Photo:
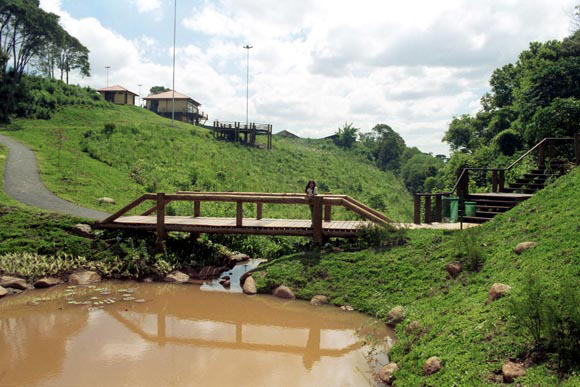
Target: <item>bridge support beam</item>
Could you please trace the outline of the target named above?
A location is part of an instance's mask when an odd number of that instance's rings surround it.
[[[157,206],[156,212],[157,216],[156,231],[156,248],[163,251],[164,247],[163,241],[164,242],[166,238],[165,223],[165,203],[166,205],[165,197],[165,193],[157,193]]]
[[[315,196],[312,198],[313,206],[313,220],[312,224],[313,232],[313,239],[315,243],[322,244],[324,240],[322,223],[323,219],[322,209],[323,205],[323,198],[319,196]]]

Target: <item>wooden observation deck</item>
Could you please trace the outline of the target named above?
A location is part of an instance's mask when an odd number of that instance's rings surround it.
[[[215,138],[233,142],[238,142],[252,146],[256,146],[256,139],[258,135],[263,135],[267,137],[266,148],[268,149],[272,149],[272,125],[270,124],[249,123],[231,122],[226,122],[214,121],[213,128],[209,127],[213,132]]]
[[[164,240],[168,231],[179,231],[193,233],[275,235],[300,236],[312,237],[318,244],[331,237],[355,237],[362,227],[371,223],[385,224],[393,222],[381,213],[345,195],[317,195],[310,199],[305,194],[293,193],[251,193],[219,192],[192,192],[180,191],[175,194],[155,193],[145,194],[98,224],[102,228],[151,230],[157,232],[157,240],[159,244]],[[264,203],[310,205],[313,210],[313,219],[271,219],[262,217]],[[236,218],[201,217],[201,202],[236,202]],[[165,206],[172,201],[188,201],[194,204],[194,216],[166,216]],[[360,215],[365,220],[359,221],[331,221],[332,206],[342,206]],[[124,216],[127,212],[146,201],[154,201],[155,205],[140,215]],[[243,218],[243,203],[256,203],[256,218]]]

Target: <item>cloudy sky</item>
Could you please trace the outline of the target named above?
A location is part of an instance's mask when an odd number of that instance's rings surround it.
[[[453,116],[478,111],[480,97],[489,89],[488,81],[493,69],[516,60],[519,53],[528,47],[529,42],[563,38],[571,33],[570,15],[576,0],[416,0],[412,1],[372,0],[296,0],[284,1],[262,0],[177,0],[176,90],[199,101],[211,120],[245,121],[246,103],[246,44],[250,44],[249,118],[251,122],[272,123],[275,132],[285,129],[304,137],[318,138],[332,134],[347,121],[367,132],[377,123],[386,123],[402,135],[409,146],[416,146],[425,152],[448,153],[448,146],[440,141]],[[73,77],[73,82],[98,88],[106,86],[109,65],[109,85],[122,85],[130,90],[145,96],[153,85],[172,86],[173,0],[40,0],[41,7],[60,16],[63,27],[90,49],[91,78]]]

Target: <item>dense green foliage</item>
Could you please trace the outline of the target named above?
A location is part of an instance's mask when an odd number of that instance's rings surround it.
[[[569,358],[573,343],[578,344],[575,323],[577,304],[580,290],[566,281],[580,274],[580,230],[578,226],[578,209],[580,205],[580,170],[576,169],[571,174],[560,179],[511,211],[480,227],[478,234],[466,234],[455,238],[451,232],[428,230],[411,230],[407,232],[409,240],[405,246],[384,249],[336,253],[300,253],[279,258],[264,265],[255,275],[260,291],[268,292],[280,283],[290,286],[300,299],[308,299],[317,294],[325,294],[334,305],[351,305],[356,309],[383,319],[395,305],[404,305],[408,317],[397,329],[397,342],[390,355],[391,360],[400,365],[394,386],[495,386],[503,362],[511,358],[528,362],[527,376],[517,380],[520,386],[576,386],[580,384],[578,369],[562,362],[557,353],[558,348]],[[540,332],[539,337],[546,347],[538,348],[524,318],[514,317],[512,301],[524,297],[530,279],[529,272],[536,273],[547,296],[542,299],[552,299],[554,303],[548,305],[557,321]],[[473,253],[479,268],[473,271],[464,270],[457,279],[449,279],[445,269],[446,263],[456,260],[458,256],[468,258],[467,244],[474,245]],[[485,302],[492,283],[503,283],[512,286],[512,294],[489,304]],[[423,376],[422,364],[431,356],[440,356],[444,369],[428,377]],[[512,249],[521,241],[537,241],[539,245],[517,256]],[[419,321],[421,330],[406,331],[406,327],[413,320]],[[538,300],[530,299],[528,304],[538,306]],[[552,338],[551,346],[546,345],[548,338]],[[564,331],[574,336],[561,336]]]
[[[580,31],[561,41],[535,42],[531,43],[528,49],[521,53],[516,63],[497,68],[490,77],[491,91],[481,98],[482,109],[474,115],[464,114],[453,119],[442,141],[449,143],[452,151],[451,160],[429,184],[429,189],[449,189],[454,183],[459,169],[467,166],[475,168],[503,168],[541,140],[548,137],[569,138],[580,131],[580,39]],[[570,146],[563,145],[557,151],[557,157],[565,159],[573,156]],[[490,177],[481,177],[474,182],[479,189],[489,189]]]
[[[145,192],[174,192],[178,190],[271,192],[302,192],[308,180],[315,179],[320,193],[348,194],[361,201],[369,203],[390,217],[402,221],[410,218],[409,196],[399,179],[390,172],[380,171],[362,155],[357,155],[339,148],[330,141],[274,138],[274,150],[269,151],[216,140],[208,130],[181,123],[171,128],[171,121],[138,107],[109,105],[105,108],[67,107],[56,113],[51,120],[18,119],[4,128],[8,134],[29,144],[36,150],[43,179],[49,188],[61,197],[86,206],[110,211],[135,199]],[[308,218],[309,214],[308,206],[290,205],[265,205],[264,217]],[[235,204],[203,203],[201,215],[220,215],[235,216]],[[192,203],[170,203],[168,213],[192,214]],[[116,199],[117,206],[99,204],[96,198],[109,197]],[[353,217],[352,213],[337,208],[333,217]],[[249,216],[255,213],[255,206],[248,205],[243,212]]]
[[[0,74],[0,122],[9,122],[14,116],[38,118],[48,118],[58,105],[77,103],[94,104],[93,95],[83,96],[83,102],[69,99],[71,90],[57,84],[37,86],[41,83],[50,83],[40,78],[25,76],[25,68],[30,73],[36,71],[51,79],[55,78],[55,68],[60,70],[60,80],[66,79],[67,85],[70,71],[78,69],[83,76],[90,76],[89,51],[82,43],[72,36],[59,25],[59,16],[40,9],[38,0],[5,0],[0,3]]]
[[[339,128],[336,133],[337,139],[336,137],[335,142],[339,147],[346,148],[351,148],[355,144],[359,130],[358,128],[353,127],[352,123],[345,123],[343,127]]]

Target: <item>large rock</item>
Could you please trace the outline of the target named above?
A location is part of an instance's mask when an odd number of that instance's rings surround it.
[[[95,283],[101,281],[101,276],[97,272],[91,271],[82,271],[76,272],[71,274],[68,278],[68,283],[76,285],[85,285]]]
[[[423,371],[426,376],[433,374],[439,371],[442,367],[440,358],[436,356],[433,356],[426,360],[426,361],[423,366]]]
[[[462,270],[463,264],[459,262],[452,262],[447,264],[445,268],[451,278],[456,278]]]
[[[295,295],[293,293],[291,289],[286,286],[282,285],[280,285],[273,291],[273,295],[280,298],[287,299],[295,299]]]
[[[507,294],[511,290],[511,286],[503,284],[498,283],[494,283],[490,288],[489,291],[488,300],[487,298],[486,304],[488,304],[502,297]]]
[[[255,295],[257,292],[255,281],[253,277],[250,276],[245,279],[243,286],[243,292],[246,294],[251,295]]]
[[[4,287],[0,286],[0,298],[1,298],[7,295],[8,293],[8,292]]]
[[[388,313],[386,317],[387,324],[391,326],[392,327],[394,327],[404,320],[406,314],[405,309],[401,306],[395,306],[395,307],[391,309]]]
[[[97,201],[98,202],[102,204],[103,203],[110,204],[114,204],[116,203],[114,199],[107,197],[100,197],[102,198],[98,198]]]
[[[188,281],[190,277],[186,274],[182,272],[178,271],[174,271],[166,276],[164,279],[164,282],[173,283],[184,283]]]
[[[318,306],[329,303],[328,302],[328,298],[326,296],[322,295],[314,295],[310,301],[310,304],[316,306]]]
[[[0,286],[2,286],[5,288],[11,288],[15,289],[24,290],[28,289],[31,287],[24,279],[16,277],[8,276],[1,276],[0,279]]]
[[[87,238],[91,238],[93,237],[92,233],[92,229],[90,225],[86,224],[79,223],[74,226],[73,225],[72,232],[79,236]]]
[[[514,252],[519,255],[523,252],[527,250],[536,246],[537,246],[537,242],[532,242],[528,241],[526,242],[522,242],[515,246],[517,247],[514,248]]]
[[[394,380],[394,373],[400,369],[396,363],[389,363],[381,368],[379,372],[379,378],[380,380],[388,385],[392,384]]]
[[[62,282],[60,279],[51,277],[48,277],[37,280],[34,284],[34,288],[45,288],[54,286],[61,283]]]
[[[512,383],[515,378],[526,375],[526,371],[523,364],[510,361],[506,361],[502,366],[502,373],[504,382],[508,383]]]

